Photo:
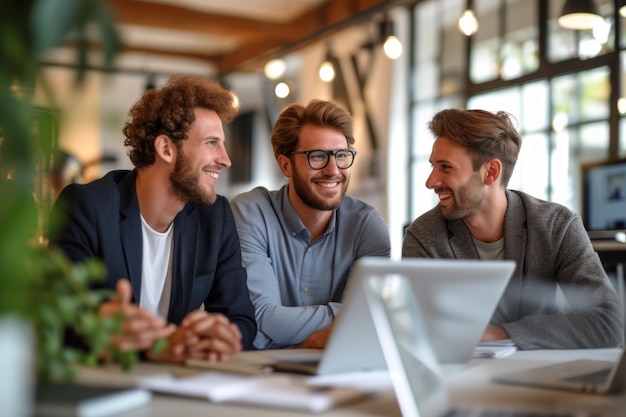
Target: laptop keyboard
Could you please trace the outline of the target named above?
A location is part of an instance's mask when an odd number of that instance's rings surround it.
[[[549,411],[545,412],[539,411],[509,410],[486,410],[464,409],[453,409],[444,415],[444,417],[600,417],[596,414],[593,414],[577,412],[553,412]]]

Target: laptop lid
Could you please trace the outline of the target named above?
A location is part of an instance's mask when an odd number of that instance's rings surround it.
[[[498,261],[410,258],[400,260],[378,257],[365,257],[358,260],[353,267],[344,297],[342,311],[336,319],[333,330],[316,371],[318,375],[386,369],[386,364],[367,305],[362,283],[366,278],[398,275],[407,278],[408,289],[414,297],[426,323],[426,333],[431,341],[438,362],[447,364],[454,363],[466,363],[471,357],[515,268],[515,261]]]
[[[509,404],[493,408],[473,405],[469,408],[452,408],[443,378],[426,332],[428,326],[422,311],[416,304],[408,280],[404,277],[397,275],[389,275],[381,277],[370,277],[362,282],[366,299],[387,364],[395,395],[403,417],[541,417],[598,417],[605,414],[594,411],[582,410],[574,404],[574,411],[569,411],[569,405],[551,404],[533,404],[527,403],[529,397],[525,394],[521,397],[522,404]]]
[[[382,277],[368,277],[361,282],[368,307],[382,348],[398,403],[403,417],[439,417],[449,409],[449,401],[436,357],[429,340],[421,311],[417,306],[410,283],[405,277],[398,275],[389,275]]]

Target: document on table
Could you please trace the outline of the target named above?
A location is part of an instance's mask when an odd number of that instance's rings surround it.
[[[517,345],[510,339],[499,340],[486,342],[480,342],[476,347],[473,353],[473,358],[500,358],[505,357],[511,355],[517,351]]]
[[[328,387],[308,385],[306,377],[283,374],[257,375],[254,376],[212,371],[214,372],[202,372],[191,376],[179,377],[168,375],[144,377],[139,380],[139,386],[156,392],[205,398],[212,402],[221,403],[225,402],[283,408],[297,409],[313,412],[323,412],[342,404],[356,400],[366,396],[369,392],[343,387]]]
[[[38,417],[53,417],[57,416],[70,417],[105,417],[142,407],[151,401],[152,395],[149,390],[135,387],[116,387],[81,385],[65,383],[41,384],[36,386],[36,391],[34,409],[34,415]]]

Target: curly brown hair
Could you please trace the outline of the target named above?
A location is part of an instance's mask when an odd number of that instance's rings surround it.
[[[189,130],[195,119],[194,108],[204,108],[215,111],[223,123],[231,122],[238,113],[238,109],[234,104],[234,94],[217,83],[201,76],[191,75],[174,75],[168,79],[167,83],[161,88],[147,91],[131,109],[129,113],[131,120],[124,125],[123,132],[126,138],[124,143],[129,149],[128,154],[134,166],[140,168],[152,165],[155,160],[154,140],[159,135],[165,135],[175,142],[176,146],[180,146],[180,141],[187,139]]]
[[[271,137],[271,141],[276,158],[282,154],[288,155],[297,149],[300,131],[305,124],[310,124],[337,129],[346,137],[347,142],[350,147],[356,142],[353,133],[353,121],[351,115],[344,109],[335,103],[317,99],[313,99],[306,107],[297,103],[292,104],[283,109],[276,122]]]

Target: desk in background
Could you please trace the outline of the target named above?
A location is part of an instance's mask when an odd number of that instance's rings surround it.
[[[592,350],[557,350],[519,351],[513,355],[502,359],[474,359],[466,366],[446,372],[446,383],[453,404],[459,407],[476,406],[493,408],[512,407],[545,407],[554,410],[584,410],[602,412],[601,417],[623,417],[626,406],[626,393],[614,396],[605,396],[491,383],[491,377],[497,374],[552,363],[583,358],[606,360],[617,360],[620,349],[596,349]],[[316,414],[269,408],[214,404],[204,400],[157,394],[148,406],[119,416],[124,417],[185,417],[189,416],[234,417],[246,416],[253,417],[290,417]],[[120,372],[117,367],[85,368],[81,370],[79,382],[116,385],[132,385],[141,376],[169,373],[181,375],[199,371],[181,367],[140,362],[129,374]],[[401,417],[393,391],[387,387],[364,400],[319,415],[325,417]],[[244,352],[243,355],[255,355],[259,352]]]
[[[616,264],[621,264],[626,263],[626,243],[619,242],[615,240],[592,240],[592,244],[597,253],[598,253],[603,264],[607,270],[611,270],[615,268]]]
[[[626,292],[624,274],[624,269],[626,262],[626,244],[615,240],[592,240],[592,244],[595,250],[598,254],[605,270],[609,276],[620,298],[624,311],[626,321]]]

